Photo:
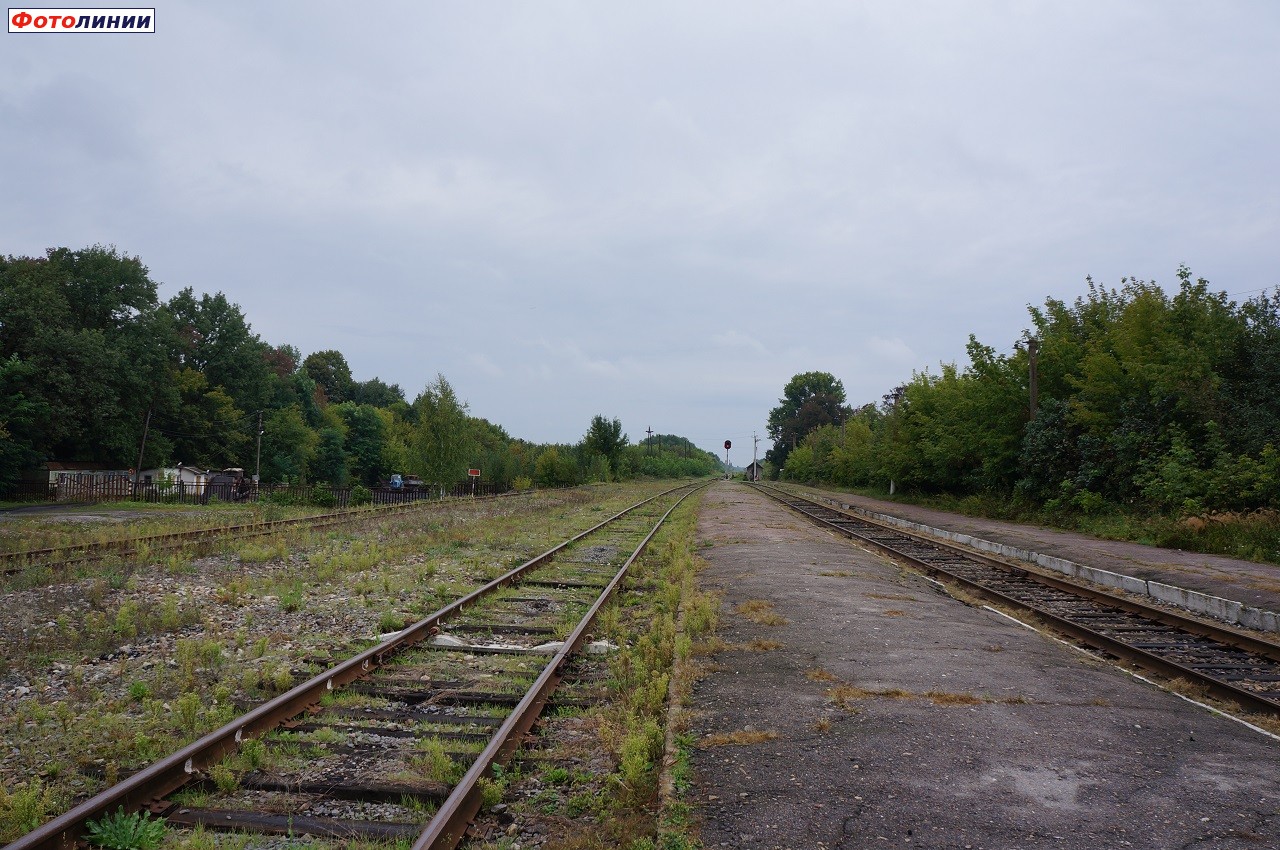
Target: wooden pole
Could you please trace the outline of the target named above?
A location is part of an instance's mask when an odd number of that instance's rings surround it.
[[[138,486],[146,441],[149,429],[149,422],[152,415],[152,407],[149,407],[144,425],[144,431],[142,437],[137,463],[134,470],[134,475],[132,497],[136,500],[138,493]]]

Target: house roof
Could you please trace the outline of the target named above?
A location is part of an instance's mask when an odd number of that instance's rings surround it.
[[[112,465],[98,462],[60,461],[48,461],[41,466],[50,471],[115,471],[121,469]]]

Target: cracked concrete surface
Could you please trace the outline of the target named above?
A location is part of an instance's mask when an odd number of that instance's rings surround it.
[[[894,845],[930,848],[1280,847],[1280,743],[1209,713],[985,610],[955,601],[930,582],[801,520],[760,495],[728,482],[716,485],[704,499],[698,531],[708,563],[703,583],[722,592],[721,637],[732,646],[712,656],[717,668],[694,689],[695,733],[759,731],[777,733],[773,740],[707,747],[696,751],[693,800],[701,812],[701,836],[707,847],[854,848]],[[749,599],[770,603],[786,624],[765,626],[734,612]],[[752,639],[778,640],[783,646],[763,653],[745,648]]]

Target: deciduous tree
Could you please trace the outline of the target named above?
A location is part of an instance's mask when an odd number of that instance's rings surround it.
[[[767,432],[775,442],[767,458],[780,467],[785,464],[787,455],[807,434],[824,425],[844,421],[852,412],[847,405],[843,383],[829,373],[814,371],[794,375],[784,388],[783,396],[769,414]]]
[[[616,418],[611,420],[602,415],[596,415],[592,419],[588,429],[582,440],[582,448],[589,455],[601,456],[607,463],[606,467],[596,469],[596,477],[603,475],[603,480],[610,478],[610,471],[617,469],[623,449],[628,445],[629,439],[622,429],[622,423]]]

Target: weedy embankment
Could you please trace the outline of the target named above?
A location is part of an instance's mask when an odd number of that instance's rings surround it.
[[[697,502],[691,499],[679,508],[629,574],[623,590],[598,617],[596,634],[619,647],[604,660],[588,658],[575,662],[574,680],[566,696],[592,696],[590,708],[558,707],[546,721],[540,748],[526,754],[500,777],[504,800],[487,813],[485,850],[538,847],[548,850],[676,850],[698,847],[693,811],[684,798],[692,780],[688,757],[693,747],[684,706],[701,669],[694,648],[713,635],[718,601],[699,590],[695,577],[702,564],[693,552]]]

